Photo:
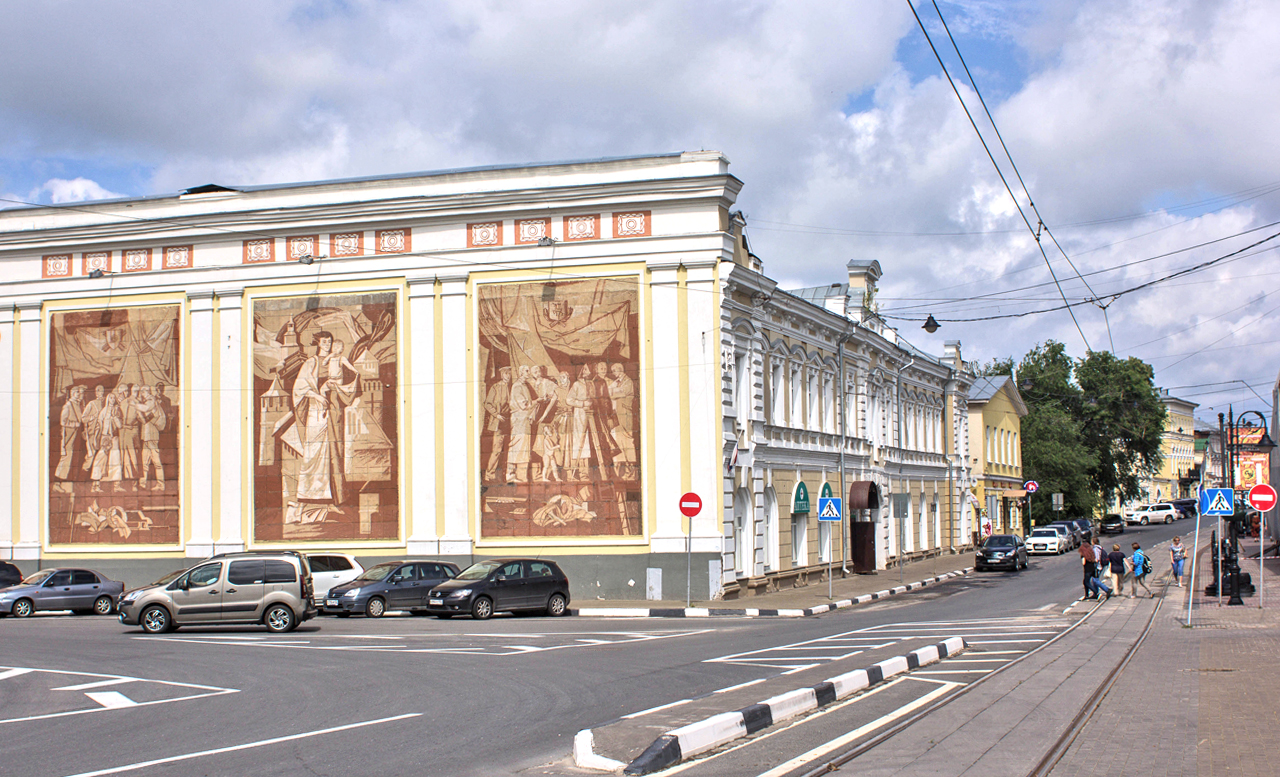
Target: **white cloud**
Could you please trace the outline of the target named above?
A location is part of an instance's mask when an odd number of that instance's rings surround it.
[[[100,185],[95,181],[80,177],[71,180],[55,178],[47,180],[37,191],[32,199],[43,199],[42,194],[49,194],[48,201],[55,204],[126,197],[126,195],[110,191]]]

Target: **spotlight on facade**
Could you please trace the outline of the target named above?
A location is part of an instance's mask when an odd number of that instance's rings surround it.
[[[104,271],[100,269],[94,269],[89,272],[88,277],[94,279],[102,278],[104,275]]]
[[[537,243],[539,246],[546,247],[554,245],[556,241],[552,238],[548,236],[540,237]]]
[[[940,328],[940,324],[934,318],[931,313],[921,328],[925,329],[930,334],[934,333]]]

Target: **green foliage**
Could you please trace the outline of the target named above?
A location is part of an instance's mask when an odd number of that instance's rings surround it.
[[[974,369],[974,374],[979,377],[1006,376],[1012,375],[1015,363],[1012,357],[1004,357],[1006,358],[993,359]]]
[[[1018,373],[1019,390],[1030,411],[1022,423],[1024,475],[1041,483],[1041,493],[1062,492],[1067,516],[1089,516],[1116,497],[1126,500],[1138,496],[1142,478],[1159,468],[1161,461],[1161,442],[1166,410],[1154,385],[1152,367],[1135,358],[1121,360],[1106,352],[1092,352],[1076,362],[1067,353],[1063,344],[1050,340],[1033,348],[1020,362]]]

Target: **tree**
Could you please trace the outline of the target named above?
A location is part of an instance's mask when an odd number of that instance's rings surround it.
[[[1064,493],[1064,517],[1089,517],[1097,510],[1098,496],[1090,474],[1097,464],[1097,457],[1085,443],[1080,413],[1081,391],[1072,381],[1074,364],[1061,343],[1050,340],[1033,348],[1021,361],[1018,372],[1018,389],[1029,411],[1021,421],[1023,473],[1026,478],[1039,482],[1044,493]],[[1033,517],[1051,515],[1045,511],[1033,511]]]
[[[1108,352],[1091,352],[1077,363],[1075,375],[1082,393],[1081,417],[1084,422],[1084,441],[1099,459],[1089,474],[1106,505],[1116,496],[1123,502],[1141,495],[1141,480],[1160,468],[1162,462],[1161,442],[1166,420],[1166,409],[1153,380],[1154,374],[1151,366],[1133,356],[1121,361]]]
[[[1006,357],[991,360],[984,364],[975,368],[974,371],[975,376],[981,377],[1008,376],[1013,374],[1014,360],[1012,357]]]

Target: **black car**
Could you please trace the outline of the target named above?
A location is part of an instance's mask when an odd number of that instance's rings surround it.
[[[1083,518],[1078,518],[1074,521],[1081,529],[1083,540],[1090,541],[1094,538],[1095,529],[1093,524],[1089,519]]]
[[[16,585],[22,581],[23,575],[17,566],[6,561],[0,561],[0,588]]]
[[[1002,535],[991,535],[978,550],[976,554],[974,567],[976,571],[1004,568],[1010,571],[1017,571],[1028,566],[1027,547],[1020,536],[1004,534]]]
[[[1108,514],[1104,516],[1099,525],[1099,534],[1112,533],[1124,533],[1125,529],[1125,521],[1122,515],[1118,514]]]
[[[474,564],[450,580],[431,589],[426,611],[440,618],[449,618],[455,615],[469,614],[477,620],[486,620],[495,612],[540,611],[554,617],[566,614],[569,601],[569,582],[564,572],[552,561],[537,559],[493,559]]]
[[[366,570],[353,580],[331,587],[323,602],[321,613],[347,617],[358,612],[375,619],[390,610],[425,613],[428,593],[432,587],[457,575],[459,567],[451,562],[428,560],[402,560],[381,563]]]

